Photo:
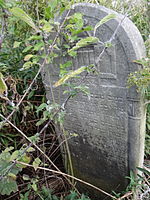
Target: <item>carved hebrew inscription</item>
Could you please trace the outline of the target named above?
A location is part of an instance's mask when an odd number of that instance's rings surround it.
[[[87,66],[91,64],[93,64],[97,66],[97,70],[101,72],[100,78],[108,78],[116,79],[116,53],[115,46],[111,46],[113,47],[107,49],[104,53],[102,57],[97,63],[97,60],[103,49],[103,47],[101,47],[98,45],[91,45],[91,46],[83,48],[80,48],[80,50],[78,50],[78,55],[76,59],[74,60],[73,61],[73,66]]]

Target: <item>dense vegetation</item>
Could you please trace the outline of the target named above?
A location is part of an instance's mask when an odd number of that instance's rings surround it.
[[[70,8],[72,4],[81,1],[75,0],[70,1],[64,0],[0,0],[0,20],[1,24],[0,39],[0,95],[1,101],[0,108],[1,112],[0,117],[1,121],[0,140],[0,194],[2,199],[19,199],[23,200],[32,199],[40,199],[55,200],[62,199],[75,200],[80,199],[85,200],[89,198],[84,195],[80,195],[75,187],[75,181],[82,181],[72,177],[73,173],[71,165],[70,153],[68,148],[66,134],[63,135],[65,143],[65,151],[67,152],[69,163],[70,175],[65,174],[59,147],[58,138],[55,133],[58,129],[63,133],[65,128],[63,125],[64,109],[69,99],[80,92],[89,95],[88,88],[83,85],[69,85],[71,89],[68,93],[68,98],[63,105],[59,105],[46,101],[44,88],[41,79],[40,73],[44,65],[53,62],[54,58],[58,56],[56,52],[62,49],[64,53],[74,57],[77,49],[86,45],[97,41],[97,37],[88,37],[84,40],[79,38],[78,34],[84,31],[89,31],[93,27],[84,27],[82,15],[78,13],[66,19],[62,25],[55,22],[54,18]],[[146,140],[145,147],[145,159],[149,162],[150,148],[150,70],[149,61],[150,51],[148,1],[141,5],[136,6],[129,3],[123,3],[117,0],[115,4],[113,0],[81,0],[84,2],[99,3],[129,16],[139,29],[144,39],[147,50],[147,57],[137,62],[143,65],[144,69],[129,76],[129,86],[137,85],[137,91],[143,94],[147,108]],[[60,66],[60,80],[55,85],[55,87],[66,84],[66,80],[70,79],[83,72],[91,73],[95,70],[93,66],[82,67],[68,74],[68,67],[72,64],[68,62]],[[128,196],[131,200],[134,189],[140,186],[142,195],[148,189],[146,184],[139,184],[131,172],[129,187],[121,194],[112,194],[116,199],[123,195]],[[145,177],[138,177],[144,183],[148,182],[149,173],[145,168],[139,170],[145,173]],[[109,15],[98,24],[97,27],[116,16]],[[58,33],[54,40],[50,40],[49,37],[54,31]],[[62,44],[61,39],[62,35],[65,39],[66,43]]]

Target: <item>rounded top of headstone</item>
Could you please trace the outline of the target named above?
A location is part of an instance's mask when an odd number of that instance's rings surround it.
[[[129,57],[131,56],[134,59],[140,59],[144,57],[145,57],[145,48],[144,44],[143,39],[139,31],[132,21],[127,17],[112,10],[100,5],[89,3],[77,3],[72,6],[73,12],[81,12],[84,16],[88,16],[90,18],[95,18],[95,20],[100,20],[107,15],[110,14],[114,13],[116,16],[116,18],[107,22],[106,26],[109,26],[110,30],[111,29],[114,33],[116,29],[119,24],[119,27],[116,33],[116,38],[123,42],[122,43],[124,47],[128,53]]]

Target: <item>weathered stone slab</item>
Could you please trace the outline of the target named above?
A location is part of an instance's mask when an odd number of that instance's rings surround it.
[[[123,20],[113,42],[113,46],[107,49],[96,66],[101,73],[97,75],[90,75],[84,84],[89,86],[91,96],[90,101],[85,94],[79,94],[68,102],[67,109],[67,113],[65,121],[65,127],[69,133],[77,133],[78,137],[72,138],[69,142],[75,176],[76,176],[97,186],[109,192],[113,190],[118,191],[126,188],[127,181],[124,177],[129,175],[130,170],[136,170],[136,166],[142,166],[144,154],[144,140],[145,118],[145,113],[141,98],[137,93],[135,88],[127,89],[127,82],[128,74],[142,68],[133,62],[133,60],[140,59],[145,56],[145,50],[142,38],[139,32],[133,23],[127,18],[111,10],[104,7],[92,4],[81,3],[74,5],[72,12],[81,12],[87,24],[93,26],[108,14],[115,13],[117,17],[98,28],[96,35],[102,42],[106,42],[111,38],[119,23]],[[100,45],[95,44],[89,47],[82,48],[78,52],[77,58],[73,59],[73,68],[76,69],[83,66],[95,63],[102,50]],[[64,62],[69,58],[58,58],[54,65],[45,66],[43,73],[42,73],[47,92],[47,98],[52,100],[51,90],[48,86],[52,80],[52,86],[58,79],[58,64],[60,61]],[[53,91],[56,102],[62,103],[66,97],[63,93],[63,89],[60,87]],[[104,199],[99,193],[96,197],[92,191],[93,198]],[[80,185],[80,188],[91,193],[89,188],[86,190],[85,186]],[[63,15],[60,20],[63,20]]]

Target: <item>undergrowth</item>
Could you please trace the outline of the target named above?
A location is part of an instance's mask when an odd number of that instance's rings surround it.
[[[54,170],[65,172],[60,151],[61,146],[59,142],[61,140],[65,141],[61,124],[63,123],[64,111],[62,105],[50,104],[52,102],[46,102],[45,91],[40,74],[33,83],[33,80],[42,64],[41,59],[47,64],[54,61],[52,60],[58,55],[54,52],[61,48],[61,38],[56,38],[57,41],[54,45],[52,40],[49,40],[49,35],[54,31],[63,32],[63,38],[67,41],[63,48],[67,53],[68,48],[70,56],[75,56],[77,49],[90,43],[96,42],[98,38],[88,38],[83,41],[78,37],[78,33],[85,31],[90,31],[92,27],[83,27],[82,15],[78,13],[71,17],[67,23],[65,30],[58,24],[54,20],[54,15],[62,14],[65,10],[70,8],[71,4],[82,1],[77,1],[53,0],[54,1],[36,0],[9,1],[0,0],[0,17],[1,25],[0,48],[0,95],[2,103],[0,105],[1,114],[0,147],[1,151],[0,156],[0,199],[17,199],[26,200],[31,199],[64,200],[88,200],[89,198],[84,195],[79,193],[75,187],[75,182],[62,174],[58,174],[45,170],[47,167]],[[149,62],[149,42],[148,1],[145,1],[145,6],[138,7],[129,3],[123,3],[119,1],[114,2],[110,1],[92,0],[83,2],[99,3],[122,13],[128,12],[128,16],[130,17],[139,29],[147,46],[147,60],[139,61],[145,68],[141,71],[130,75],[129,86],[136,85],[138,89],[146,97],[147,113],[145,156],[149,161],[150,149],[150,106],[149,102],[150,98],[149,77],[150,77]],[[132,199],[134,189],[140,186],[141,192],[138,199],[142,199],[142,195],[149,189],[142,189],[146,186],[150,176],[147,167],[144,172],[140,169],[144,173],[144,177],[139,177],[142,184],[132,176],[128,177],[130,179],[130,183],[126,191],[120,194],[115,194],[115,199],[119,198],[123,195],[127,199]],[[93,73],[95,69],[91,66],[77,70],[67,76],[68,68],[72,63],[67,63],[59,66],[61,70],[60,79],[54,86],[64,84],[66,80],[76,76],[84,71],[87,73]],[[71,91],[66,91],[68,98],[63,106],[64,107],[68,100],[79,92],[83,92],[88,95],[88,88],[82,86],[70,85]],[[19,16],[20,8],[27,12]],[[6,120],[1,116],[7,116],[12,115]],[[114,17],[110,16],[105,22]],[[66,145],[66,152],[69,153]],[[31,86],[30,91],[27,90]]]

